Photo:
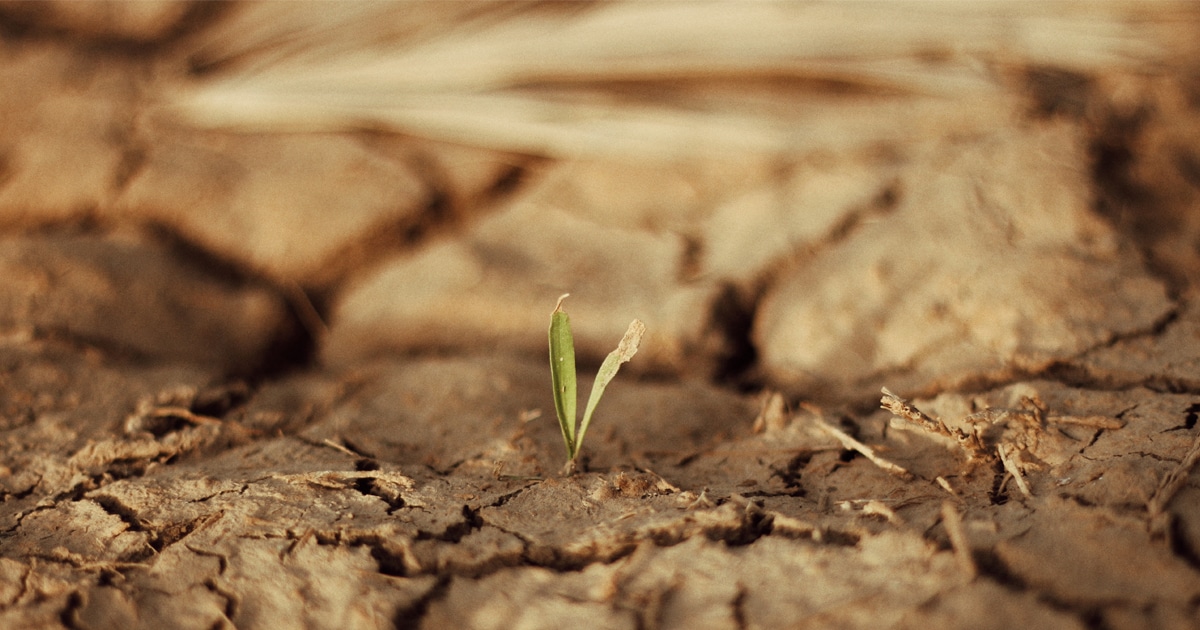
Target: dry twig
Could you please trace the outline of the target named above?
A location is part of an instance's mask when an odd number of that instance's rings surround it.
[[[971,552],[963,527],[961,517],[952,503],[944,500],[941,510],[942,521],[947,533],[957,561],[964,572],[970,579],[974,579],[978,574],[978,569]]]
[[[935,478],[936,483],[953,497],[956,499],[960,499],[959,495],[945,478],[945,477],[939,475]]]
[[[1191,471],[1200,459],[1200,436],[1198,436],[1180,463],[1161,480],[1155,492],[1146,505],[1151,521],[1151,529],[1158,530],[1165,526],[1165,521],[1162,517],[1165,513],[1167,506],[1187,481]]]
[[[882,390],[881,407],[889,411],[894,415],[911,423],[930,433],[954,439],[965,449],[972,458],[982,455],[985,449],[981,437],[978,433],[968,434],[958,429],[951,429],[939,420],[935,420],[889,390],[885,386]]]
[[[852,450],[861,454],[877,466],[888,472],[904,479],[912,479],[912,474],[902,467],[876,455],[873,449],[819,418],[813,418],[817,426],[837,439],[847,449]]]
[[[1033,497],[1024,475],[1027,470],[1040,468],[1038,464],[1027,460],[1025,455],[1035,448],[1047,421],[1063,424],[1091,427],[1100,430],[1119,428],[1124,424],[1120,419],[1103,416],[1048,416],[1046,406],[1036,395],[1023,397],[1018,408],[988,408],[964,417],[960,423],[969,427],[969,431],[948,426],[939,419],[934,419],[886,388],[882,388],[881,406],[897,417],[917,427],[928,434],[952,438],[966,451],[969,461],[994,461],[998,459],[1024,496]],[[954,495],[946,482],[939,478],[939,483]]]
[[[1032,497],[1029,487],[1023,476],[1020,466],[1015,455],[1016,447],[1008,444],[999,444],[996,448],[997,454],[1003,465],[1005,470],[1012,476],[1020,491],[1028,498]]]

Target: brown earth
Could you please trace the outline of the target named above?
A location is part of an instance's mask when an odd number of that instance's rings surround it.
[[[0,628],[792,628],[1193,628],[1200,622],[1200,146],[1200,10],[1175,3],[808,4],[632,3],[180,3],[144,2],[0,2]],[[609,387],[574,474],[566,475],[545,357],[546,328],[555,298],[569,291],[582,375],[591,375],[634,316],[649,327],[640,352]]]

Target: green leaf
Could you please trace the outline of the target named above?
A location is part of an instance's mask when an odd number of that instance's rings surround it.
[[[622,364],[629,361],[637,351],[642,337],[645,331],[645,325],[639,320],[635,319],[629,326],[617,348],[606,357],[599,370],[587,402],[578,434],[575,438],[576,452],[582,443],[593,413],[605,389],[617,373]]]
[[[568,453],[568,460],[572,460],[577,452],[578,441],[575,436],[577,397],[576,366],[573,339],[570,326],[569,316],[562,309],[562,302],[570,294],[565,294],[560,297],[552,314],[549,335],[550,358],[553,392],[556,412]]]

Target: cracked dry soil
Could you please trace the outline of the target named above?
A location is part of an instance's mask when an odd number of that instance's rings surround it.
[[[748,32],[704,21],[716,5],[458,3],[342,4],[336,22],[322,3],[48,3],[0,4],[0,257],[0,628],[687,628],[1192,628],[1200,625],[1200,244],[1195,8],[1114,3],[1083,21],[1070,7],[950,13],[963,32],[943,32],[876,7],[746,8]],[[270,124],[269,78],[291,77],[297,100],[331,77],[325,58],[349,45],[442,69],[447,86],[525,98],[560,93],[609,102],[599,135],[625,141],[593,155],[534,125],[519,140],[457,121],[439,128],[365,106],[347,123],[336,110],[282,131]],[[584,382],[630,317],[646,319],[649,337],[601,402],[578,473],[565,477],[543,343],[553,296],[571,290]],[[763,86],[676,40],[626,69],[620,53],[576,47],[609,26],[662,18],[675,27],[730,28],[721,45],[751,42],[777,25],[795,43],[824,23],[846,46],[745,58]],[[649,100],[700,131],[677,142],[696,155],[643,158],[634,151]],[[216,124],[197,114],[194,88],[219,91],[227,80],[244,80],[266,119]],[[840,132],[783,146],[721,143],[722,115],[750,110],[774,135],[831,124]],[[917,74],[889,75],[852,54],[858,26],[885,23],[897,34],[887,53]],[[500,61],[481,85],[437,56],[478,44]],[[510,47],[511,25],[527,25],[567,68],[524,67],[524,39]],[[1065,48],[1025,48],[1025,37],[1048,19]],[[666,80],[692,54],[707,71]],[[931,103],[925,91],[944,79],[955,87]]]
[[[10,340],[6,343],[6,409],[30,419],[7,428],[2,574],[6,625],[53,627],[379,627],[538,627],[573,620],[591,627],[977,626],[1084,627],[1098,619],[1130,618],[1151,627],[1190,624],[1200,587],[1193,560],[1198,528],[1194,486],[1156,503],[1172,474],[1186,480],[1196,454],[1196,397],[1138,387],[1113,391],[1038,379],[975,395],[945,394],[923,405],[949,419],[961,410],[1014,407],[1020,397],[1037,396],[1050,411],[1030,449],[1029,496],[1023,496],[998,461],[967,466],[965,454],[892,420],[886,411],[835,414],[811,407],[794,414],[701,384],[623,383],[606,403],[602,439],[589,446],[588,472],[558,478],[561,445],[555,424],[528,412],[546,401],[545,368],[535,361],[487,358],[384,360],[348,373],[301,373],[258,385],[199,386],[196,371],[119,367],[50,341]],[[842,426],[910,473],[899,477],[845,447],[822,426]],[[1077,419],[1112,419],[1097,429]]]

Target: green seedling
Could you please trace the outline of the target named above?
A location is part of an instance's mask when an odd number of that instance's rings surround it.
[[[565,294],[559,298],[551,317],[549,337],[551,372],[556,412],[567,451],[566,472],[573,470],[576,459],[596,407],[604,391],[623,363],[627,362],[635,355],[646,326],[637,318],[632,322],[616,349],[607,356],[600,367],[585,408],[581,423],[576,424],[577,393],[576,370],[574,347],[569,317],[562,307],[562,302],[570,294]]]

